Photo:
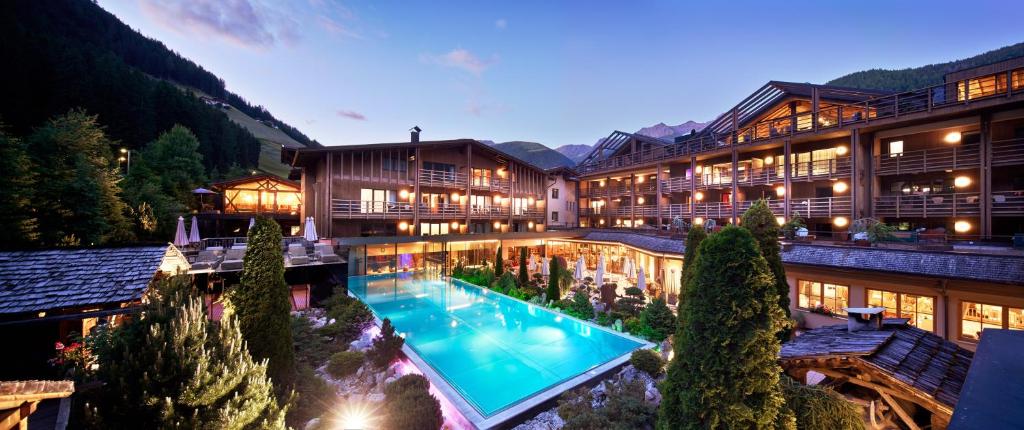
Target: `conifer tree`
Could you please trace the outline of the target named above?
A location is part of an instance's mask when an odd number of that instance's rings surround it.
[[[24,247],[34,244],[38,238],[38,224],[32,212],[32,192],[35,180],[35,175],[23,142],[16,138],[8,135],[0,124],[0,248],[17,248]]]
[[[87,420],[97,428],[125,429],[134,428],[182,428],[285,429],[285,409],[278,405],[270,379],[266,376],[267,362],[252,360],[234,316],[225,315],[218,324],[209,322],[202,299],[192,293],[187,277],[176,276],[158,281],[148,294],[147,305],[140,318],[115,329],[101,328],[88,341],[98,356],[99,376],[105,383],[94,403],[87,405]]]
[[[496,279],[501,277],[504,272],[504,263],[503,250],[500,244],[496,252],[495,261],[495,265],[494,274]]]
[[[521,247],[519,262],[518,276],[518,280],[519,288],[524,288],[528,285],[529,281],[529,277],[527,267],[527,260],[528,256],[526,247]]]
[[[787,325],[780,330],[779,336],[782,342],[789,338],[788,320],[790,316],[789,301],[789,288],[781,256],[781,251],[778,239],[780,231],[776,218],[765,200],[761,199],[754,203],[743,215],[741,219],[741,226],[749,230],[757,242],[761,252],[767,263],[773,275],[778,297],[778,303],[787,319]]]
[[[559,258],[551,258],[549,264],[549,279],[546,291],[546,301],[558,301],[561,297],[559,278],[562,273],[559,263]]]
[[[677,309],[682,309],[684,306],[686,287],[690,275],[688,275],[694,266],[693,263],[695,261],[700,244],[707,236],[705,229],[700,226],[692,226],[688,232],[685,244],[685,251],[682,272],[681,270],[680,288]],[[681,328],[681,324],[678,326]]]
[[[667,379],[661,386],[663,400],[660,407],[658,429],[703,429],[707,428],[744,429],[763,429],[775,427],[784,408],[784,400],[779,383],[781,369],[776,360],[780,347],[776,334],[783,325],[784,315],[777,305],[777,295],[770,270],[749,230],[729,225],[701,243],[687,287],[683,319],[686,323],[676,339],[675,357],[669,366]],[[792,428],[784,423],[780,428]]]
[[[294,375],[294,353],[291,330],[291,308],[290,291],[284,279],[284,264],[282,248],[282,233],[279,225],[270,218],[258,216],[253,228],[249,230],[240,283],[229,295],[231,311],[237,314],[241,331],[248,344],[254,358],[269,360],[268,373],[280,392],[291,386]]]

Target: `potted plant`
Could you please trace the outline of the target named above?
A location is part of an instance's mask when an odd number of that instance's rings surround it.
[[[782,226],[782,230],[784,235],[784,238],[788,240],[795,240],[798,230],[802,228],[806,228],[806,225],[804,221],[799,215],[795,215]]]
[[[872,246],[880,242],[892,240],[894,237],[893,233],[896,229],[874,218],[863,218],[854,221],[851,223],[849,231],[852,235],[855,244],[862,246]]]

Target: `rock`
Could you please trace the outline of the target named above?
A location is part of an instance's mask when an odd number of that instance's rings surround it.
[[[645,401],[646,401],[655,405],[659,405],[662,398],[660,392],[655,385],[652,383],[647,386],[645,393]]]
[[[307,422],[303,428],[305,430],[312,430],[318,428],[320,423],[320,418],[314,418]]]
[[[645,372],[638,370],[633,365],[628,365],[621,370],[617,375],[618,379],[625,382],[640,381],[646,385],[655,383],[652,377]]]
[[[398,377],[393,375],[384,380],[384,384],[385,386],[389,385],[398,379]]]
[[[401,363],[397,362],[395,362],[388,367],[387,372],[388,372],[388,376],[402,376],[398,374],[402,367]]]
[[[560,429],[564,426],[564,422],[557,413],[557,409],[552,409],[541,413],[529,420],[513,428],[513,430],[555,430]]]
[[[366,367],[367,368],[364,364],[364,366],[359,366],[361,367],[357,370],[356,375],[359,378],[361,378],[366,371]]]

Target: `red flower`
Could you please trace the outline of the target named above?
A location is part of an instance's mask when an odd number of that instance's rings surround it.
[[[62,342],[58,341],[55,344],[55,349],[59,351],[63,350],[65,347],[65,346]]]

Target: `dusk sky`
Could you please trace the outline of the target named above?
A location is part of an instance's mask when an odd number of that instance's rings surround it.
[[[474,138],[499,141],[530,140],[554,147],[566,144],[591,144],[615,129],[631,131],[660,122],[709,121],[769,80],[821,83],[847,73],[872,68],[903,68],[963,58],[1022,41],[1019,5],[1012,1],[935,1],[914,5],[890,1],[826,2],[716,2],[710,5],[638,1],[615,2],[489,1],[441,2],[373,2],[226,0],[100,0],[101,5],[132,27],[158,40],[226,80],[227,87],[326,145],[405,141],[413,124],[424,128],[423,139]]]

